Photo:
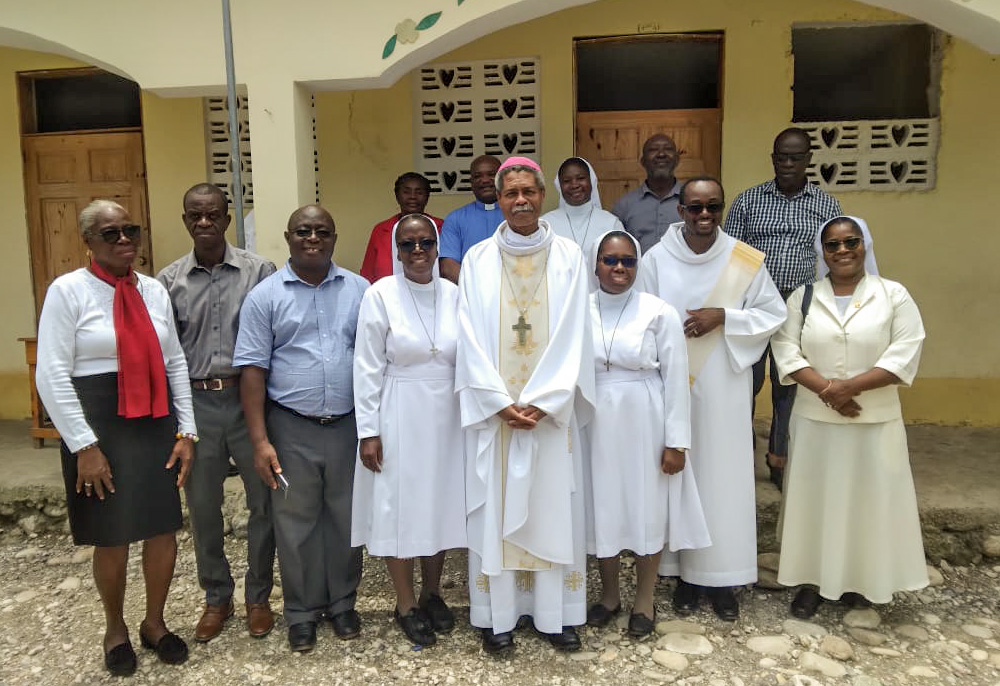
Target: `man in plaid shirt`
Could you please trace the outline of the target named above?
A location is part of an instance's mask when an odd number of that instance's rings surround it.
[[[765,264],[783,298],[787,298],[796,288],[814,280],[816,259],[814,243],[816,233],[824,222],[842,214],[840,204],[834,197],[808,181],[807,171],[811,158],[809,133],[799,128],[787,128],[775,137],[771,156],[775,178],[741,192],[733,203],[723,226],[724,232],[766,253]],[[753,369],[754,397],[761,391],[765,375],[765,366],[769,357],[773,412],[769,439],[767,459],[772,481],[780,490],[787,453],[788,431],[795,386],[781,386],[769,346]]]

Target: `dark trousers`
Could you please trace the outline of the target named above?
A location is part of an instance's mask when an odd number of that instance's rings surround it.
[[[280,489],[270,492],[284,597],[284,616],[288,625],[309,621],[319,621],[324,613],[336,614],[353,609],[362,571],[362,549],[351,547],[351,525],[354,469],[357,457],[357,431],[353,412],[337,422],[325,425],[295,415],[269,403],[267,417],[268,434],[289,485],[287,493]]]
[[[769,344],[759,361],[752,366],[754,400],[751,413],[755,414],[756,398],[763,386],[765,377],[765,365],[769,365],[771,386],[772,418],[770,428],[768,447],[768,452],[780,456],[787,456],[788,450],[790,417],[795,395],[796,385],[782,386],[779,381],[778,371]]]
[[[259,603],[267,601],[272,590],[275,540],[271,516],[270,493],[254,469],[252,446],[244,419],[237,385],[218,391],[192,390],[193,403],[200,441],[195,445],[196,453],[185,489],[193,536],[199,583],[206,593],[206,603],[210,605],[226,605],[232,598],[235,586],[224,550],[224,524],[222,510],[224,495],[224,482],[228,475],[229,459],[233,458],[243,482],[249,516],[247,527],[248,555],[245,582],[245,598],[247,603]]]

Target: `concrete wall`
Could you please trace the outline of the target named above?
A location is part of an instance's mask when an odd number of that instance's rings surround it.
[[[956,38],[945,47],[942,80],[942,129],[936,190],[917,193],[841,193],[844,210],[865,217],[873,230],[882,274],[905,283],[920,305],[928,332],[920,378],[913,389],[902,392],[908,420],[1000,425],[1000,360],[995,342],[1000,336],[1000,318],[989,294],[1000,293],[1000,272],[992,262],[1000,250],[1000,235],[994,213],[985,200],[1000,181],[996,160],[1000,147],[993,120],[1000,107],[1000,60]],[[724,30],[726,35],[723,146],[723,182],[731,195],[770,176],[768,153],[774,134],[790,123],[792,100],[791,25],[796,22],[890,21],[901,16],[865,5],[840,0],[745,2],[709,0],[695,4],[665,3],[655,0],[604,0],[502,30],[437,59],[443,61],[534,55],[541,59],[542,164],[550,178],[561,160],[573,153],[573,37],[636,33],[638,25],[656,25],[662,32]],[[358,268],[371,226],[395,211],[391,189],[394,177],[412,167],[412,83],[409,75],[385,90],[316,93],[322,197],[340,226],[339,259],[350,268]],[[428,210],[441,216],[468,199],[442,195],[431,199]]]
[[[30,415],[28,383],[23,348],[17,337],[35,335],[35,324],[26,218],[16,73],[20,71],[77,67],[83,64],[56,55],[4,48],[0,48],[0,185],[4,190],[4,202],[0,204],[0,238],[4,247],[4,265],[0,272],[0,288],[5,295],[0,301],[0,320],[3,324],[0,340],[0,418],[22,418]],[[189,248],[189,237],[180,221],[182,192],[206,176],[206,161],[201,98],[164,99],[144,92],[142,100],[154,270],[164,266]]]

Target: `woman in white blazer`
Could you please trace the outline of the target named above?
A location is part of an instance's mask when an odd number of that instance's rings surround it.
[[[816,243],[819,256],[818,281],[795,291],[788,300],[788,319],[771,341],[782,384],[799,383],[791,420],[789,460],[778,533],[782,544],[778,581],[787,586],[802,585],[790,606],[793,616],[811,618],[824,599],[845,601],[849,604],[888,603],[895,591],[920,589],[928,584],[917,506],[897,388],[899,384],[910,385],[915,376],[925,335],[919,311],[904,286],[877,275],[871,238],[864,221],[854,217],[835,217],[821,226]]]

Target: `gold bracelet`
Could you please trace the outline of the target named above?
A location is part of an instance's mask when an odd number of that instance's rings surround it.
[[[175,436],[176,440],[188,439],[195,443],[199,442],[200,438],[196,434],[188,432],[178,432]]]
[[[833,380],[829,380],[827,385],[822,391],[817,394],[821,396],[829,390],[832,386]]]

